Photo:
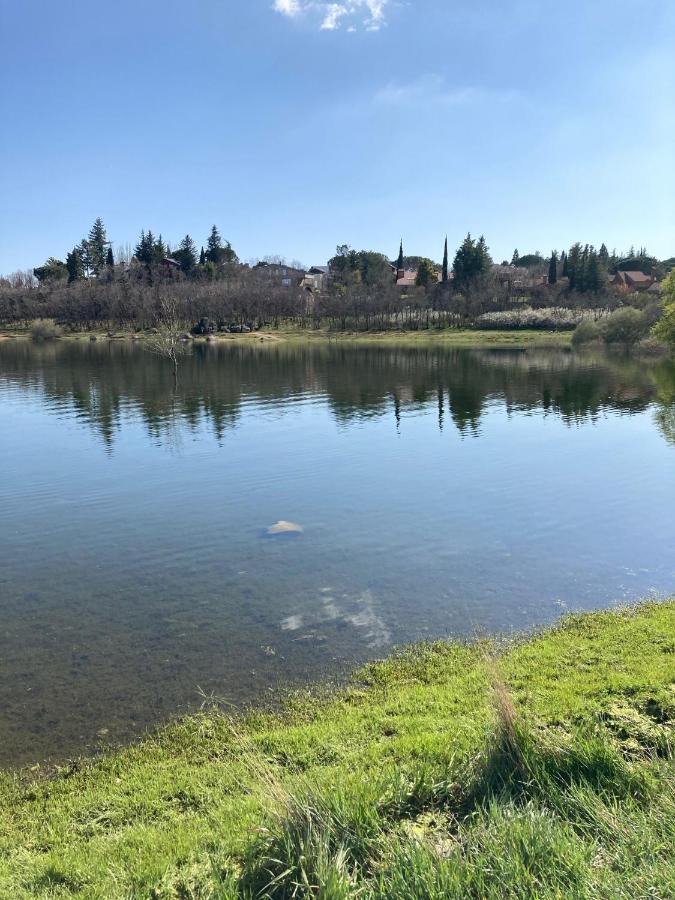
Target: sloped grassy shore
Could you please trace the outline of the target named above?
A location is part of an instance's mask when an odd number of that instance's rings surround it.
[[[675,600],[623,610],[570,617],[555,629],[509,645],[443,643],[413,649],[356,673],[352,685],[331,698],[293,697],[284,716],[255,715],[234,722],[213,710],[175,723],[142,744],[51,774],[4,774],[0,783],[0,897],[173,898],[296,897],[346,898],[675,897],[675,776],[672,757],[675,719]]]

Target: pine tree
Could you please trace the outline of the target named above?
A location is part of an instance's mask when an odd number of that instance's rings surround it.
[[[442,282],[447,284],[448,278],[448,242],[447,235],[445,239],[443,260],[442,269]]]
[[[106,264],[106,266],[110,269],[114,268],[114,257],[113,253],[112,246],[108,246]]]
[[[397,269],[399,270],[403,269],[404,258],[403,251],[403,244],[401,238],[399,253],[397,261]]]
[[[554,285],[557,281],[557,269],[558,259],[557,252],[553,251],[549,262],[548,281],[549,285]]]
[[[206,260],[204,248],[202,245],[199,260],[199,265],[201,266],[205,265]]]
[[[196,248],[194,242],[190,236],[186,235],[179,245],[178,249],[173,254],[173,258],[179,262],[181,269],[184,273],[188,273],[193,270],[197,263]]]
[[[147,234],[142,229],[139,241],[134,250],[134,256],[143,264],[147,266],[151,265],[152,261],[153,238],[151,230]]]
[[[205,256],[206,260],[216,265],[217,265],[222,261],[224,253],[224,249],[222,246],[222,239],[215,225],[213,225],[207,243],[207,248]]]
[[[512,267],[513,266],[518,266],[520,257],[519,254],[517,247],[514,251],[511,262]]]
[[[106,247],[108,242],[105,228],[100,217],[98,217],[92,226],[87,239],[83,244],[86,254],[86,263],[89,270],[97,275],[105,268],[107,256]]]
[[[157,264],[162,262],[167,257],[167,249],[160,234],[157,240],[153,242],[152,251],[152,261]]]
[[[609,253],[607,248],[604,242],[603,242],[600,248],[598,255],[600,263],[606,268],[608,268],[609,262]]]

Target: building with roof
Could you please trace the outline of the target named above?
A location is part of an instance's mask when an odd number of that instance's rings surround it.
[[[610,283],[621,291],[631,293],[649,290],[656,282],[655,278],[640,271],[619,271],[610,279]]]

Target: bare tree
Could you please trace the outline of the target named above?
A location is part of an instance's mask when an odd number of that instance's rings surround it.
[[[178,305],[175,299],[165,297],[160,300],[157,326],[147,342],[146,346],[149,351],[169,360],[173,366],[174,380],[177,384],[178,376],[178,363],[179,357],[187,352],[187,342],[184,329],[178,315]]]

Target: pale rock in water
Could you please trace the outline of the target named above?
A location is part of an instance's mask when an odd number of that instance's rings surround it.
[[[297,533],[295,534],[304,533],[304,528],[300,525],[292,522],[281,520],[267,528],[267,534],[270,535],[290,534]]]

